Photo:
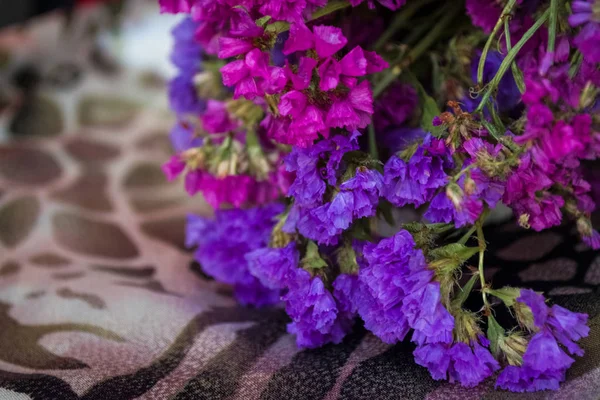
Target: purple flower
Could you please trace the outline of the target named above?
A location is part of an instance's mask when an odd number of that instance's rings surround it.
[[[292,323],[288,324],[288,332],[296,335],[297,345],[302,348],[312,348],[321,346],[327,343],[339,343],[350,329],[353,321],[339,311],[335,298],[325,287],[320,277],[316,276],[312,278],[308,272],[302,269],[296,269],[290,276],[287,295],[283,296],[288,314],[292,319]]]
[[[496,387],[518,392],[529,392],[548,389],[557,390],[560,382],[565,379],[565,371],[570,367],[574,360],[566,355],[560,348],[554,337],[547,330],[543,330],[532,338],[523,357],[523,363],[520,367],[512,366],[507,366],[500,374],[496,383]]]
[[[203,111],[205,104],[197,95],[196,88],[191,77],[180,75],[171,80],[169,84],[169,98],[171,109],[178,114],[197,114]]]
[[[415,330],[412,341],[419,344],[432,343],[452,343],[452,333],[454,326],[454,318],[441,303],[440,285],[439,282],[431,282],[420,289],[409,293],[404,299],[402,309],[411,328]]]
[[[497,106],[500,111],[508,111],[514,108],[521,100],[521,94],[516,84],[512,74],[505,74],[498,86],[497,93],[495,97]],[[504,58],[501,53],[493,51],[488,53],[485,62],[483,72],[483,84],[489,83],[495,76]],[[474,83],[477,81],[477,73],[480,55],[479,53],[478,57],[474,58],[471,67],[471,77]],[[496,17],[494,24],[497,19]]]
[[[364,261],[359,271],[359,281],[354,300],[359,314],[365,323],[365,327],[386,342],[391,343],[402,340],[411,328],[415,329],[412,340],[418,343],[448,343],[452,341],[452,332],[454,325],[454,319],[443,306],[440,301],[439,283],[432,281],[434,272],[428,268],[422,251],[414,248],[415,243],[408,231],[401,231],[391,238],[383,239],[379,243],[366,245],[363,250]]]
[[[384,179],[383,194],[385,198],[393,204],[400,207],[411,204],[417,207],[431,200],[437,190],[446,184],[448,179],[444,169],[448,164],[444,157],[438,156],[427,152],[423,144],[407,162],[395,156],[389,159],[384,168]],[[429,136],[424,142],[437,141]]]
[[[452,366],[449,371],[451,381],[456,380],[466,387],[474,387],[493,374],[501,366],[493,357],[487,348],[485,348],[475,341],[471,346],[461,342],[455,344],[450,350],[450,357],[453,359]]]
[[[351,320],[356,315],[357,311],[356,305],[354,304],[353,295],[357,289],[358,281],[358,275],[340,274],[335,280],[332,285],[334,289],[333,293],[338,305],[338,309],[340,314],[348,316]]]
[[[203,141],[201,137],[196,137],[193,126],[178,121],[170,133],[170,140],[173,147],[175,151],[179,153],[189,149],[202,146]]]
[[[254,276],[266,287],[273,289],[284,289],[288,284],[288,280],[294,269],[298,268],[299,255],[294,241],[284,248],[261,248],[248,253],[245,256],[250,273]]]
[[[448,379],[452,382],[457,381],[466,387],[474,387],[490,376],[501,367],[493,357],[487,348],[482,346],[477,339],[473,339],[470,345],[463,342],[459,342],[452,345],[439,343],[420,345],[415,349],[414,354],[416,363],[427,368],[433,378],[437,380]]]
[[[376,211],[383,184],[383,179],[380,173],[375,170],[357,168],[355,177],[339,185],[341,192],[334,198],[333,203],[341,195],[348,192],[352,198],[349,210],[355,219],[374,216]]]
[[[184,18],[172,31],[172,35],[174,39],[174,45],[171,54],[171,61],[179,70],[181,75],[189,76],[195,74],[200,70],[201,62],[201,55],[202,49],[200,45],[195,41],[194,36],[195,32],[199,25],[190,18]]]
[[[248,263],[245,258],[246,254],[254,250],[265,247],[268,243],[276,214],[282,213],[283,205],[276,203],[265,206],[247,209],[216,210],[214,220],[193,216],[188,217],[188,224],[186,245],[190,246],[197,245],[195,257],[205,272],[220,282],[234,285],[236,295],[241,302],[258,306],[275,303],[279,298],[279,291],[267,289],[250,273]]]

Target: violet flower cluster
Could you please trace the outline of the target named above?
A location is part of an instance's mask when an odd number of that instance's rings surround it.
[[[189,216],[187,242],[204,271],[220,282],[232,285],[239,303],[255,307],[283,303],[291,321],[287,327],[301,349],[342,342],[358,320],[385,343],[414,342],[414,362],[428,369],[432,378],[473,387],[494,376],[496,388],[520,392],[557,389],[568,369],[585,351],[576,343],[588,334],[587,315],[548,305],[542,294],[522,288],[494,288],[485,278],[485,220],[500,204],[511,208],[517,225],[536,232],[572,222],[586,247],[600,249],[600,236],[591,223],[598,199],[598,179],[588,182],[586,166],[600,156],[600,48],[600,1],[594,0],[555,1],[551,0],[468,0],[464,2],[385,0],[158,0],[163,13],[184,14],[174,33],[172,61],[179,71],[168,87],[171,107],[178,118],[170,137],[176,154],[162,167],[170,180],[181,176],[189,195],[200,193],[215,211],[214,217]],[[399,208],[413,208],[421,219],[412,222],[399,220]],[[511,317],[496,319],[503,307]],[[472,24],[465,24],[460,14],[466,14]]]

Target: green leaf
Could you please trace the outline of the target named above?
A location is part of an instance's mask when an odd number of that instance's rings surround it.
[[[499,354],[500,348],[500,341],[504,340],[505,332],[504,328],[500,325],[492,315],[488,315],[488,322],[487,337],[490,342],[490,349],[495,357]]]

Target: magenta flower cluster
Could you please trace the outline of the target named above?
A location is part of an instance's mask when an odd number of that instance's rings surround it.
[[[161,12],[186,15],[173,31],[175,42],[171,59],[178,72],[169,84],[169,100],[178,120],[170,136],[176,154],[162,167],[170,181],[181,176],[188,194],[199,193],[215,211],[214,217],[189,216],[186,236],[204,273],[233,286],[237,300],[247,306],[266,306],[282,302],[291,321],[287,328],[302,349],[342,342],[357,320],[385,343],[414,342],[414,362],[428,369],[432,378],[472,387],[495,375],[497,388],[520,392],[557,389],[577,356],[585,354],[577,342],[588,335],[587,315],[548,305],[542,294],[529,289],[493,287],[485,278],[485,220],[500,204],[509,207],[518,226],[538,232],[565,223],[573,223],[586,248],[600,249],[600,235],[591,224],[599,191],[586,166],[600,156],[600,0],[553,1],[545,0],[522,1],[468,0],[464,2],[384,0],[159,0]],[[401,221],[400,208],[416,209],[419,221]],[[513,318],[495,320],[501,307]]]

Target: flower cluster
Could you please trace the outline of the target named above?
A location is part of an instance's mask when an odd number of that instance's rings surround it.
[[[586,247],[600,249],[600,234],[592,226],[597,180],[585,167],[600,156],[600,50],[600,2],[596,0],[557,1],[469,0],[463,2],[387,0],[159,0],[162,12],[187,14],[173,32],[175,42],[172,59],[179,72],[170,85],[171,106],[178,119],[170,137],[176,154],[163,167],[169,180],[184,175],[184,185],[190,196],[199,193],[216,210],[214,219],[189,217],[188,245],[197,247],[196,258],[207,274],[234,287],[239,302],[254,307],[282,302],[291,320],[287,328],[302,349],[341,342],[359,318],[368,330],[388,344],[409,338],[415,345],[414,362],[428,369],[433,379],[475,386],[497,374],[496,388],[514,391],[555,390],[582,349],[575,343],[589,334],[586,315],[547,305],[542,295],[528,289],[492,287],[485,277],[485,221],[500,204],[509,207],[521,228],[539,231],[573,221]],[[414,208],[418,221],[402,221],[400,208]],[[457,22],[461,12],[469,17],[473,25]],[[466,267],[477,254],[477,267]]]

